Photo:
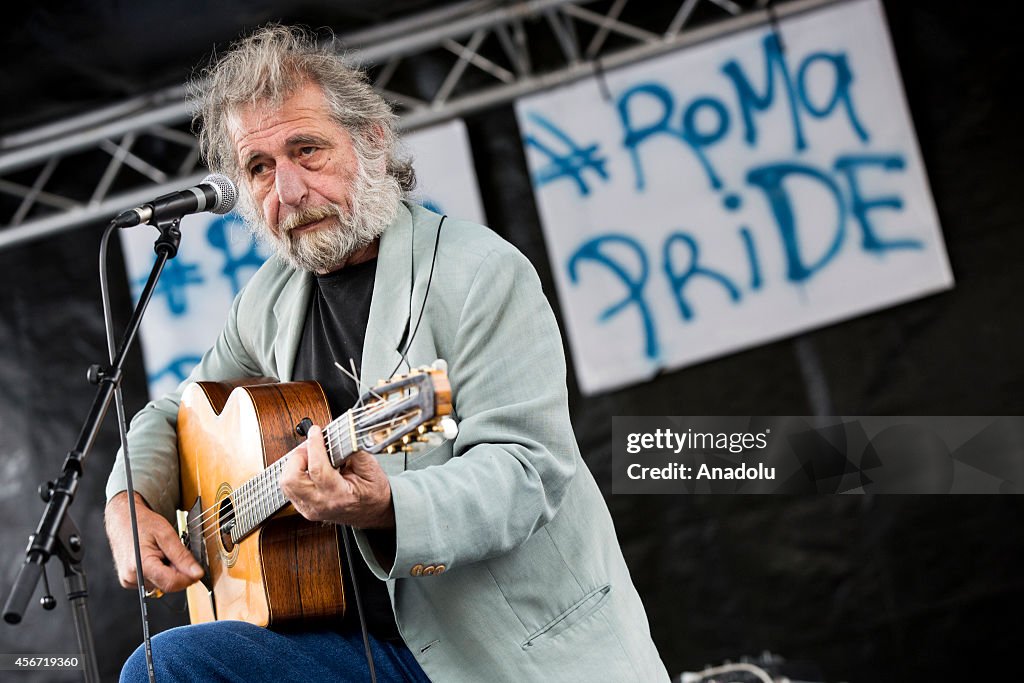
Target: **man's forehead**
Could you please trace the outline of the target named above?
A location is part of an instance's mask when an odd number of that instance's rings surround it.
[[[307,129],[311,132],[324,127],[335,127],[330,110],[320,89],[313,84],[302,88],[285,97],[281,101],[264,100],[249,104],[242,105],[228,112],[227,122],[230,135],[238,152],[242,152],[244,148],[267,140],[282,132],[289,138],[294,137],[296,132]]]

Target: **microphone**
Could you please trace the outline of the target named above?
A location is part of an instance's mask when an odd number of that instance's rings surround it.
[[[218,214],[228,213],[235,205],[237,198],[237,190],[232,181],[224,175],[215,173],[207,176],[197,185],[186,189],[163,195],[139,207],[122,212],[113,220],[117,227],[122,228],[132,227],[144,223],[153,223],[178,219],[187,215],[208,211]]]

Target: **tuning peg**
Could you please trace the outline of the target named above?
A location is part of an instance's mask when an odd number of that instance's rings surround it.
[[[414,447],[410,445],[406,445],[400,448],[400,450],[404,453],[408,453],[413,451]]]
[[[428,434],[420,434],[420,435],[416,437],[416,441],[421,442],[428,442],[430,438]]]
[[[445,439],[450,440],[454,439],[458,433],[458,425],[451,417],[445,417],[440,420],[439,424],[435,427],[435,431],[439,431],[442,432]]]
[[[432,364],[432,369],[447,372],[448,366],[447,362],[443,359],[436,359]]]
[[[388,454],[395,454],[397,449],[395,445],[390,445],[385,448],[385,453]]]
[[[417,427],[417,430],[418,434],[422,435],[427,433],[428,429],[426,425],[421,425]]]
[[[412,439],[410,435],[406,434],[401,439],[402,443],[406,445],[410,443]]]

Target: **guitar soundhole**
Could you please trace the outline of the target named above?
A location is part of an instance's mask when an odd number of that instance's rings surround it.
[[[226,552],[231,553],[234,547],[234,543],[231,537],[231,531],[234,526],[235,518],[232,501],[230,497],[224,497],[219,504],[219,511],[218,518],[221,542]]]

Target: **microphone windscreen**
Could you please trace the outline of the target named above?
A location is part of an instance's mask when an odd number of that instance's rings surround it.
[[[208,210],[216,214],[225,214],[233,209],[237,201],[237,189],[233,182],[226,176],[222,174],[215,173],[207,175],[203,180],[201,184],[207,184],[215,188],[217,195],[217,201]]]

